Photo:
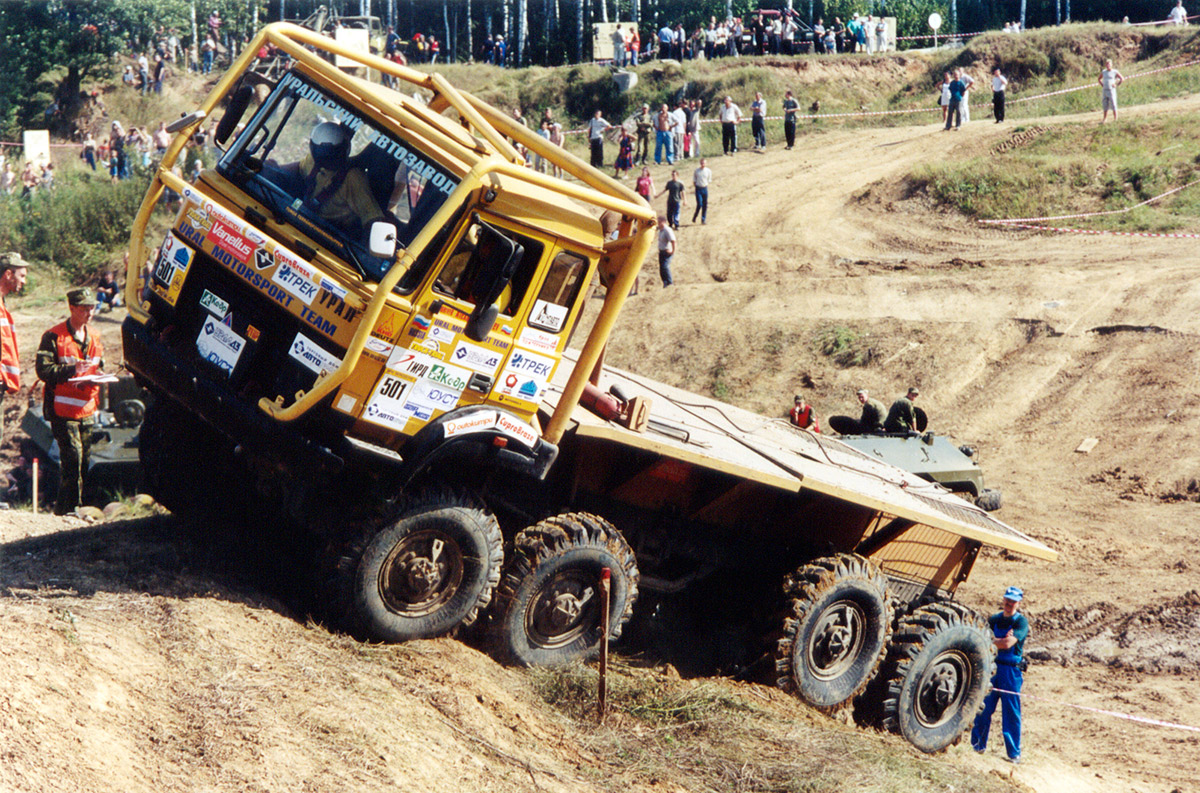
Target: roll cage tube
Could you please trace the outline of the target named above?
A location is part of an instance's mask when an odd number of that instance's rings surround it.
[[[397,262],[379,282],[340,366],[286,407],[264,398],[259,401],[259,408],[278,421],[292,421],[303,415],[344,382],[353,370],[394,286],[425,247],[490,173],[538,184],[573,199],[647,222],[646,228],[637,231],[625,262],[607,297],[543,437],[552,443],[557,443],[594,367],[652,241],[654,213],[640,196],[558,147],[542,147],[542,140],[474,97],[465,98],[439,75],[426,75],[375,56],[353,51],[326,37],[288,23],[272,23],[256,35],[200,107],[207,117],[250,64],[267,40],[351,94],[364,94],[383,109],[394,103],[371,86],[348,76],[300,46],[306,44],[356,61],[435,93],[434,106],[445,102],[469,122],[494,149],[470,171]],[[145,324],[149,319],[148,306],[142,304],[136,285],[145,255],[144,234],[153,210],[166,185],[181,193],[188,185],[170,171],[198,120],[178,133],[167,150],[131,229],[130,262],[126,288],[127,304],[135,319]],[[583,187],[520,167],[524,161],[496,129],[496,123],[561,168],[588,185]]]

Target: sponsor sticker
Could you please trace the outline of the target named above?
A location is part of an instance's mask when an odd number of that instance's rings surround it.
[[[213,245],[225,251],[235,259],[244,264],[248,264],[254,250],[254,246],[241,232],[236,226],[225,222],[220,218],[215,218],[207,236]]]
[[[383,356],[389,356],[393,351],[395,345],[377,338],[369,335],[365,344],[365,349]]]
[[[341,300],[345,300],[348,294],[348,290],[325,277],[321,277],[319,281],[320,287]]]
[[[151,278],[153,289],[173,307],[176,303],[189,267],[194,258],[195,251],[177,238],[174,234],[168,233],[160,250],[160,256]]]
[[[224,319],[229,312],[230,304],[205,288],[199,303],[201,307],[208,311],[219,319]]]
[[[385,372],[377,384],[362,413],[362,419],[378,425],[402,430],[411,415],[404,408],[405,401],[404,397],[412,382]]]
[[[391,370],[414,379],[424,377],[430,370],[434,362],[431,358],[423,353],[404,348],[395,348],[389,358],[386,366]]]
[[[423,405],[411,402],[405,403],[405,411],[411,413],[412,417],[422,421],[429,421],[432,417],[433,409]]]
[[[353,410],[357,402],[356,398],[348,394],[342,394],[339,398],[335,406],[337,410],[347,413],[351,413]]]
[[[427,331],[427,338],[434,342],[452,344],[458,334],[456,330],[435,324]]]
[[[557,352],[558,342],[560,337],[531,327],[524,327],[517,341],[518,346],[527,348],[538,352],[553,353]]]
[[[539,436],[532,426],[524,422],[501,413],[497,415],[496,428],[506,435],[520,441],[531,448],[537,443]]]
[[[252,341],[258,342],[260,336],[260,331],[256,327],[252,325],[247,325],[247,337]]]
[[[255,253],[255,267],[259,270],[265,270],[275,266],[275,260],[274,256],[270,250],[263,248],[259,248]]]
[[[471,371],[458,366],[437,361],[432,361],[432,365],[428,373],[423,376],[431,382],[449,389],[461,392],[467,387],[473,376]]]
[[[420,380],[411,388],[408,403],[425,407],[434,410],[446,411],[456,407],[461,391],[447,388],[426,380]]]
[[[499,414],[495,411],[483,411],[447,421],[443,424],[445,438],[450,438],[460,435],[478,432],[490,429],[494,427]]]
[[[567,318],[568,310],[567,306],[560,306],[540,299],[535,302],[529,321],[529,324],[555,332],[561,331]]]
[[[341,360],[305,336],[301,333],[297,333],[289,352],[290,356],[315,373],[322,376],[334,371],[340,366]]]
[[[319,288],[305,269],[290,262],[282,261],[270,279],[295,297],[310,305],[317,294]]]
[[[555,363],[555,359],[518,349],[514,351],[505,368],[499,377],[494,391],[502,395],[536,402],[545,394]]]
[[[494,374],[503,359],[502,353],[475,345],[464,341],[460,341],[449,358],[452,363],[486,374]]]
[[[196,343],[198,352],[202,358],[216,365],[227,374],[231,374],[245,346],[245,339],[210,316],[203,324]]]

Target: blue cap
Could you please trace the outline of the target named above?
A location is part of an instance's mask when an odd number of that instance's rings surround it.
[[[1023,592],[1019,587],[1011,586],[1006,589],[1004,594],[1004,598],[1015,602],[1020,602],[1023,598]]]

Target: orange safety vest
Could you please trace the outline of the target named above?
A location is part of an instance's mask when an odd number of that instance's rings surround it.
[[[75,385],[64,382],[54,385],[50,391],[53,407],[53,415],[63,419],[79,420],[89,417],[95,413],[98,405],[98,395],[101,388],[97,385]],[[98,371],[103,355],[102,346],[94,333],[88,333],[88,347],[86,355],[81,351],[79,344],[72,335],[68,323],[64,321],[50,330],[56,336],[56,364],[73,364],[84,362],[90,364],[94,371]]]
[[[0,381],[3,385],[6,392],[15,392],[19,390],[20,384],[20,364],[17,343],[12,315],[2,303],[0,303]]]

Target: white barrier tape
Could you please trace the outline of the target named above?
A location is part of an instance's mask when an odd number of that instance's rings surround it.
[[[948,39],[966,37],[971,37],[984,34],[990,31],[978,31],[980,32],[962,33],[939,35],[928,34],[924,35],[904,36],[898,36],[895,40],[910,40],[935,39]]]
[[[992,690],[999,693],[1014,695],[1019,697],[1037,700],[1064,707],[1068,707],[1150,725],[1178,729],[1195,732],[1200,732],[1200,727],[1181,724],[1143,717],[1070,703],[1058,701],[1042,697],[992,687]]]
[[[1166,20],[1136,23],[1131,23],[1130,26],[1151,26],[1174,25],[1178,25],[1178,23],[1171,19]],[[1193,16],[1185,17],[1185,20],[1192,20],[1200,18],[1200,15],[1195,15]]]
[[[1184,239],[1200,239],[1200,234],[1184,233],[1129,232],[1124,231],[1092,230],[1054,227],[1041,225],[1012,223],[1004,227],[1011,228],[1095,235],[1105,235],[1139,237]]]
[[[1008,105],[1031,101],[1043,98],[1096,88],[1096,83],[1085,85],[1012,100],[1008,102]],[[1125,81],[1172,70],[1200,64],[1199,59],[1135,74],[1124,78]]]
[[[49,147],[80,147],[84,145],[81,143],[50,143]],[[26,144],[13,142],[0,141],[0,146],[22,147]]]
[[[1012,224],[1028,222],[1040,222],[1056,220],[1085,218],[1121,214],[1129,212],[1137,208],[1150,204],[1175,193],[1179,192],[1200,182],[1200,180],[1195,180],[1152,197],[1129,207],[1113,210],[1074,214],[1067,215],[990,220],[980,220],[979,223],[990,224]]]

